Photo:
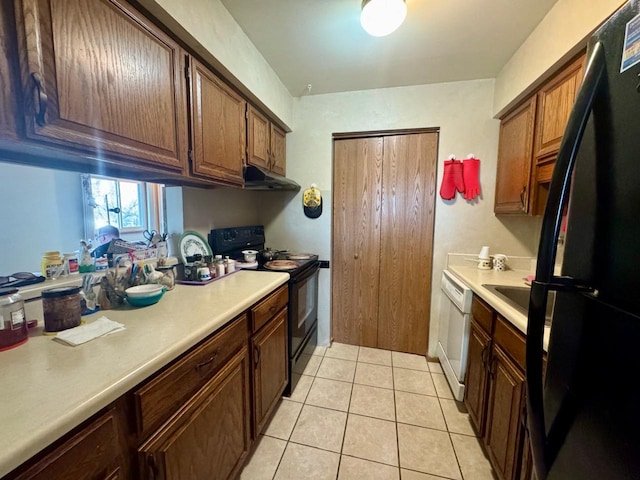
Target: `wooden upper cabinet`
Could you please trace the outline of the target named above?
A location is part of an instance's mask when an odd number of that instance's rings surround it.
[[[248,150],[248,155],[247,162],[252,165],[269,170],[270,166],[270,123],[266,117],[256,110],[253,106],[249,105],[247,112]]]
[[[190,83],[192,148],[191,161],[191,174],[240,185],[243,181],[243,168],[245,156],[246,133],[245,122],[246,101],[223,82],[206,67],[191,57],[190,62]]]
[[[247,162],[252,165],[268,170],[280,175],[285,176],[286,172],[286,132],[281,129],[271,122],[250,104],[247,111],[247,128],[248,134],[247,145],[248,155]]]
[[[501,120],[500,130],[498,156],[495,200],[494,209],[495,213],[528,213],[529,189],[532,160],[533,137],[536,108],[536,96],[527,100],[508,115]]]
[[[273,124],[271,124],[270,134],[271,158],[271,170],[275,173],[284,176],[286,175],[286,132],[279,128]]]
[[[537,114],[534,157],[537,159],[557,152],[559,147],[583,77],[585,56],[583,55],[568,66],[541,87],[537,95]]]
[[[182,173],[186,167],[187,147],[186,96],[183,77],[183,54],[179,45],[125,2],[114,0],[23,0],[16,2],[16,13],[25,108],[26,137],[42,142],[61,145],[84,151],[101,159],[114,157],[162,167]]]

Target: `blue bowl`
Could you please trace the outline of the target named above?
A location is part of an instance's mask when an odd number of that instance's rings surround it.
[[[144,297],[132,297],[128,296],[126,297],[127,301],[131,306],[138,307],[143,307],[151,305],[157,303],[162,297],[164,293],[164,289],[156,294]]]

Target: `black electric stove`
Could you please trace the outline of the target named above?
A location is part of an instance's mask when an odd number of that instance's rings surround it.
[[[318,256],[314,254],[279,251],[275,258],[279,260],[293,260],[298,266],[292,269],[280,270],[289,273],[288,334],[289,382],[284,395],[289,395],[303,371],[311,357],[307,352],[312,351],[317,344],[318,283],[319,267]],[[242,250],[253,250],[262,251],[265,247],[265,238],[264,227],[260,225],[254,225],[210,230],[208,240],[214,255],[220,254],[238,260],[243,260]],[[262,257],[259,252],[257,270],[267,270],[274,271],[263,264]]]

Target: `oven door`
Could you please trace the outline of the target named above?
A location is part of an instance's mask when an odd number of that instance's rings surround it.
[[[289,351],[291,358],[295,356],[303,341],[312,329],[317,320],[318,304],[318,288],[319,264],[317,263],[311,267],[300,275],[290,280],[290,298],[289,321],[290,340]]]

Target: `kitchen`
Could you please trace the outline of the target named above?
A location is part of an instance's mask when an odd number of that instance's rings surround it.
[[[314,221],[303,216],[299,197],[285,192],[245,192],[227,189],[211,190],[184,188],[175,192],[183,205],[175,232],[191,229],[206,234],[211,228],[236,224],[265,223],[269,244],[318,253],[322,259],[330,259],[331,232],[331,136],[332,132],[379,130],[431,126],[441,127],[439,162],[452,151],[462,156],[474,151],[482,160],[481,180],[483,200],[473,205],[459,200],[451,204],[437,201],[434,242],[433,285],[437,285],[448,252],[476,252],[483,245],[492,245],[492,251],[531,257],[536,253],[540,221],[538,217],[499,217],[493,215],[493,194],[495,182],[499,122],[493,118],[504,110],[546,71],[574,50],[575,45],[615,9],[619,2],[601,2],[586,9],[574,2],[559,2],[495,78],[320,95],[305,95],[293,98],[220,2],[191,4],[186,9],[174,2],[157,2],[163,9],[186,29],[293,131],[287,137],[287,175],[304,187],[315,182],[323,192],[325,213]],[[29,255],[34,262],[26,268],[35,270],[40,253],[59,243],[73,248],[80,234],[62,237],[81,215],[78,205],[65,198],[55,204],[55,211],[49,211],[36,201],[40,198],[59,198],[70,194],[69,190],[54,187],[58,185],[80,186],[70,173],[27,169],[3,163],[3,176],[17,191],[7,190],[6,204],[17,196],[25,198],[26,209],[21,211],[19,206],[3,214],[12,228],[3,229],[1,243],[18,248],[26,237],[30,243],[40,238]],[[328,344],[329,337],[329,276],[327,270],[320,272],[320,343]],[[431,318],[437,318],[440,290],[433,287]],[[437,335],[435,322],[431,322],[429,355],[434,356]],[[575,30],[569,29],[564,23],[567,17],[576,18]],[[23,251],[8,250],[7,258],[25,255]],[[235,209],[217,209],[210,206],[233,203]],[[26,223],[28,227],[25,232],[13,229]],[[9,264],[7,271],[23,270],[24,266],[14,268]],[[438,185],[443,173],[438,168]]]

